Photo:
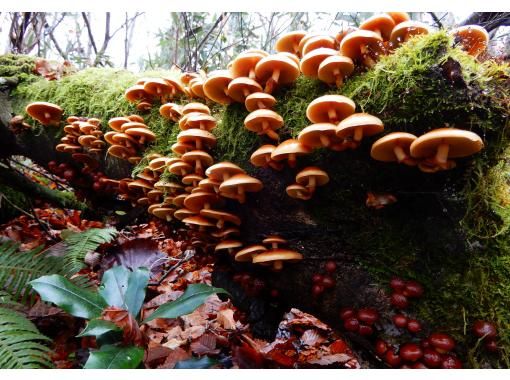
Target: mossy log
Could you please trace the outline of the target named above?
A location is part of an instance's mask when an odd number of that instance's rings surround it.
[[[377,137],[368,139],[355,151],[336,152],[321,150],[298,160],[298,167],[280,172],[253,167],[249,162],[250,153],[267,141],[246,130],[242,125],[247,113],[241,104],[220,107],[211,105],[219,123],[215,131],[219,143],[213,153],[216,161],[231,160],[262,181],[265,187],[260,193],[250,194],[244,206],[229,200],[226,208],[242,217],[242,239],[245,244],[260,242],[267,234],[280,234],[305,257],[300,263],[285,265],[282,272],[272,272],[264,267],[234,263],[229,257],[220,259],[214,278],[218,285],[235,288],[230,279],[236,271],[249,271],[265,279],[269,288],[277,288],[282,296],[277,308],[273,302],[257,300],[252,323],[260,325],[260,332],[264,334],[263,318],[291,305],[315,314],[340,329],[338,310],[344,306],[375,306],[384,313],[379,333],[396,342],[413,337],[396,338],[396,330],[389,328],[388,280],[394,275],[419,280],[426,288],[425,296],[409,308],[408,313],[425,322],[425,334],[436,329],[454,335],[459,343],[457,351],[467,366],[510,367],[510,195],[508,186],[510,70],[508,65],[490,60],[480,63],[457,48],[444,31],[429,36],[413,38],[389,56],[385,57],[370,71],[357,73],[340,89],[333,89],[317,81],[300,77],[294,85],[278,90],[275,110],[285,119],[285,126],[279,130],[281,140],[295,136],[309,123],[305,115],[307,105],[318,96],[336,92],[350,97],[357,103],[357,110],[374,114],[384,122],[386,131],[405,131],[420,135],[434,128],[450,126],[472,130],[484,138],[485,149],[475,157],[459,160],[455,169],[428,175],[408,166],[376,162],[370,158],[370,146]],[[28,101],[52,101],[62,106],[67,113],[104,119],[136,112],[122,97],[124,89],[133,84],[138,76],[124,71],[89,69],[55,82],[32,78],[21,83],[12,94],[15,112],[21,112]],[[328,172],[331,180],[308,201],[293,200],[286,195],[285,188],[292,183],[298,170],[309,165],[316,165]],[[491,319],[499,326],[501,353],[488,356],[468,331],[475,319]],[[146,151],[168,154],[178,132],[177,125],[161,118],[156,107],[144,117],[158,136],[157,142]],[[323,272],[325,260],[334,260],[338,267],[335,274],[336,286],[318,298],[311,295],[312,275]],[[367,192],[393,194],[398,202],[377,210],[366,206]],[[370,340],[350,336],[361,347],[371,347]],[[378,362],[368,355],[370,366]],[[144,159],[135,172],[148,162]]]

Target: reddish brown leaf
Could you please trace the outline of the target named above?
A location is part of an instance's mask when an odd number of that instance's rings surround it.
[[[101,319],[112,322],[116,325],[123,330],[123,342],[126,344],[133,344],[139,346],[143,346],[145,341],[143,333],[140,330],[139,326],[137,322],[128,311],[118,308],[114,307],[110,307],[102,311]]]

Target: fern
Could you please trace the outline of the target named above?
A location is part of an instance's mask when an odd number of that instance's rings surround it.
[[[47,368],[52,367],[52,363],[50,359],[50,349],[42,343],[51,341],[50,339],[39,332],[34,324],[21,314],[12,310],[0,307],[0,369],[28,369]]]
[[[115,228],[106,228],[102,229],[92,228],[82,232],[78,232],[66,231],[62,234],[63,240],[67,247],[65,256],[63,258],[63,267],[64,275],[70,276],[76,273],[85,267],[84,260],[86,254],[97,249],[99,245],[111,242],[116,237],[117,232]]]
[[[30,288],[28,282],[41,276],[56,273],[60,273],[59,269],[62,265],[56,257],[48,257],[40,252],[45,248],[41,246],[26,252],[18,252],[19,244],[9,241],[4,243],[0,244],[0,287],[5,293],[9,294],[12,300],[19,301],[23,303],[27,302],[30,295]]]

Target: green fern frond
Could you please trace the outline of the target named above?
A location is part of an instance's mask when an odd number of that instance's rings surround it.
[[[19,244],[9,241],[4,243],[0,244],[0,288],[9,295],[11,300],[18,301],[22,303],[26,303],[30,296],[30,288],[28,282],[41,276],[60,272],[61,265],[57,257],[49,257],[41,253],[44,247],[40,246],[32,250],[24,252],[18,252]]]
[[[70,276],[76,273],[85,267],[84,260],[85,256],[88,252],[96,250],[101,244],[108,243],[112,241],[116,237],[118,232],[115,228],[106,228],[102,229],[92,228],[82,232],[65,231],[62,235],[63,240],[67,247],[65,255],[63,258],[63,275]]]
[[[52,363],[50,359],[50,354],[51,350],[42,343],[51,341],[50,339],[39,332],[34,324],[21,314],[6,308],[0,307],[0,369],[27,369],[48,368],[52,367]]]

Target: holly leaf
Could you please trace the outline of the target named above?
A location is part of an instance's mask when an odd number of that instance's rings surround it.
[[[111,345],[104,345],[100,350],[91,352],[87,361],[85,364],[84,369],[133,369],[137,368],[143,359],[144,353],[144,349],[139,347],[131,346],[124,347]]]
[[[182,361],[177,362],[174,368],[175,369],[206,369],[211,367],[217,364],[219,362],[215,359],[213,359],[207,356],[205,356],[201,358],[194,358]]]
[[[77,337],[92,336],[99,336],[112,331],[122,331],[119,327],[112,322],[100,319],[93,319],[88,322],[85,328]]]
[[[65,311],[74,316],[89,319],[100,317],[102,311],[107,305],[105,301],[99,294],[80,288],[61,275],[50,275],[48,276],[43,276],[30,282],[31,286],[40,294],[42,300],[53,303]]]
[[[146,294],[146,290],[150,277],[150,273],[148,269],[144,267],[140,267],[135,270],[130,274],[128,282],[127,289],[125,295],[125,304],[129,312],[135,317],[138,315],[142,306]]]
[[[127,290],[129,277],[130,277],[130,271],[126,268],[122,266],[115,266],[108,270],[103,275],[102,282],[98,292],[102,296],[109,306],[120,307],[118,308],[126,309],[125,300],[125,294]]]
[[[157,318],[176,318],[191,313],[201,305],[203,304],[208,297],[214,294],[222,293],[228,295],[228,292],[221,288],[212,287],[206,284],[192,284],[187,287],[185,292],[176,300],[162,305],[141,323],[146,323]]]

